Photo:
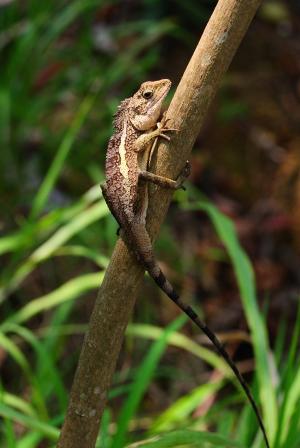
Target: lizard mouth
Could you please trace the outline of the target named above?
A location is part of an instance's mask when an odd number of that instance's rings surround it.
[[[161,104],[168,93],[170,89],[171,85],[171,81],[167,79],[163,80],[157,81],[157,83],[163,84],[161,91],[158,97],[154,103],[153,101],[153,105],[154,106],[150,107],[150,110],[157,108],[158,104]]]
[[[164,98],[168,93],[171,87],[171,81],[167,79],[163,80],[157,82],[163,83],[164,81],[164,88],[162,88],[162,92],[160,98],[159,96],[159,100]]]

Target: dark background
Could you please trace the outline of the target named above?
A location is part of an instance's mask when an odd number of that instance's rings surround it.
[[[27,329],[49,355],[62,388],[59,400],[50,386],[54,373],[44,366],[41,356],[26,337],[14,332],[12,341],[32,367],[30,375],[4,340],[0,352],[1,375],[3,390],[21,397],[25,402],[34,403],[35,388],[41,387],[46,410],[37,412],[38,418],[59,426],[62,420],[85,329],[95,300],[97,282],[85,276],[103,270],[114,246],[117,224],[105,211],[102,218],[89,220],[90,205],[100,197],[94,188],[93,200],[81,209],[82,197],[91,187],[102,182],[106,145],[112,131],[112,116],[119,102],[133,93],[144,80],[170,78],[175,89],[215,5],[214,1],[44,1],[0,1],[0,131],[1,193],[0,197],[1,309],[2,331],[11,336],[7,323],[11,320]],[[282,351],[288,353],[297,315],[300,280],[299,260],[300,238],[300,4],[296,1],[264,1],[239,49],[215,99],[191,156],[192,172],[189,188],[199,197],[203,194],[235,223],[241,245],[250,257],[256,277],[258,301],[266,316],[270,344],[273,349],[284,326],[286,336],[281,339]],[[156,253],[164,271],[184,297],[201,310],[211,328],[235,339],[226,346],[239,364],[252,359],[251,345],[247,337],[247,326],[234,273],[223,246],[206,215],[200,211],[186,211],[181,205],[182,192],[176,195],[156,246]],[[162,364],[141,405],[141,414],[150,419],[210,376],[211,372],[201,361],[171,348],[165,354]],[[149,323],[164,327],[180,314],[147,278],[135,309],[134,322]],[[124,385],[124,391],[109,403],[113,421],[126,394],[126,386],[149,345],[146,340],[135,340],[129,337],[124,344],[115,381],[116,386]],[[2,437],[7,446],[14,446],[30,431],[24,422],[6,415]],[[25,319],[17,313],[37,298],[45,298],[39,308],[25,308]],[[188,324],[181,332],[203,342],[194,328]],[[60,243],[51,239],[61,229],[72,234]],[[227,385],[220,395],[221,403],[230,396],[233,386]],[[87,220],[78,231],[71,229],[75,218]],[[30,446],[47,446],[47,437],[42,435]],[[251,382],[253,365],[244,368],[247,379]],[[39,258],[34,251],[45,246],[46,255]],[[62,288],[77,279],[67,294]],[[213,431],[215,424],[207,422],[207,427]],[[46,178],[42,193],[39,189]]]

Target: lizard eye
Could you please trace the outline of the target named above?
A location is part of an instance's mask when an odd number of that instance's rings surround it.
[[[151,90],[145,90],[143,93],[143,97],[146,99],[150,99],[153,95],[153,91]]]

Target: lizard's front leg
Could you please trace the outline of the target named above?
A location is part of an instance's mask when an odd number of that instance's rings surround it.
[[[174,131],[176,131],[176,129],[171,129],[160,126],[158,126],[158,128],[153,131],[146,133],[143,134],[138,137],[134,143],[134,149],[137,153],[138,152],[145,150],[151,141],[158,137],[161,137],[168,141],[170,141],[170,137],[169,136],[165,134],[165,132]]]
[[[169,188],[174,190],[178,189],[183,188],[183,183],[190,174],[191,169],[190,168],[190,163],[191,162],[187,161],[182,171],[176,181],[162,176],[157,175],[148,171],[140,171],[139,174],[139,180],[149,181],[164,188]]]

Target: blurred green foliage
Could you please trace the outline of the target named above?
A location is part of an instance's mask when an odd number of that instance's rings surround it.
[[[112,116],[120,100],[131,94],[142,81],[150,77],[167,76],[169,51],[175,53],[174,42],[181,42],[187,53],[191,52],[198,37],[200,23],[204,24],[215,2],[161,2],[157,1],[127,2],[97,0],[51,1],[29,0],[22,2],[8,0],[0,3],[0,137],[1,187],[0,253],[2,262],[0,292],[1,319],[0,338],[2,371],[0,397],[0,444],[5,447],[32,448],[56,442],[68,402],[68,392],[78,358],[81,342],[96,291],[102,279],[115,238],[116,226],[101,196],[98,184],[102,180],[106,144],[112,130]],[[232,387],[216,400],[216,393],[233,379],[225,363],[210,349],[194,342],[180,331],[185,319],[179,317],[165,329],[147,323],[130,325],[127,332],[130,359],[137,350],[140,359],[128,369],[117,372],[108,408],[102,420],[98,448],[132,446],[139,440],[142,446],[156,447],[191,446],[244,446],[256,448],[264,445],[255,418],[243,395]],[[273,447],[297,447],[300,443],[299,412],[300,378],[297,366],[297,347],[300,325],[299,313],[288,353],[283,353],[287,334],[284,319],[277,338],[274,354],[270,351],[265,321],[258,312],[254,277],[250,262],[240,245],[232,222],[201,196],[197,189],[192,191],[192,207],[180,191],[176,197],[179,209],[189,208],[203,212],[209,217],[227,253],[219,248],[217,258],[233,267],[251,334],[257,372],[253,384],[257,400],[261,400],[264,418]],[[173,382],[178,376],[188,383],[192,373],[178,362],[170,366],[164,354],[173,346],[179,354],[203,360],[219,373],[216,379],[204,380],[172,403],[160,403],[161,413],[144,405],[145,396],[154,381]],[[247,106],[224,96],[218,114],[223,124],[247,115]],[[179,250],[170,236],[164,234],[158,246],[161,252],[170,251],[170,259],[179,258]],[[205,412],[196,413],[210,401],[217,401]],[[149,321],[156,312],[151,308]]]

